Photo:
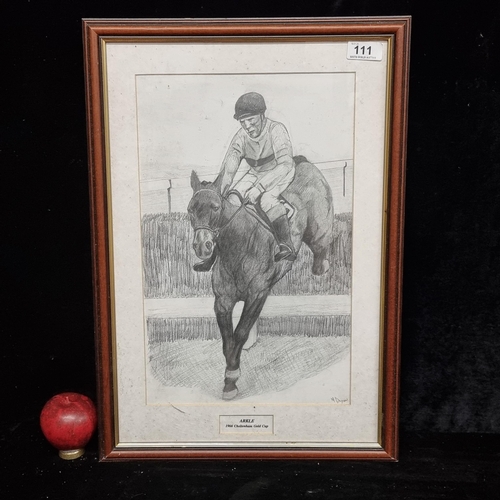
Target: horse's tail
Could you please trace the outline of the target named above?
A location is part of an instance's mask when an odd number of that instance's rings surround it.
[[[293,159],[295,163],[295,165],[298,165],[305,162],[309,163],[309,161],[305,156],[301,155],[296,155],[298,156],[294,156]]]

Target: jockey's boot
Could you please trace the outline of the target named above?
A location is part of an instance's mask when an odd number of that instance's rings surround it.
[[[212,253],[211,257],[203,261],[195,263],[193,266],[194,271],[201,272],[206,272],[210,271],[212,267],[215,262],[217,256],[217,252],[215,247]]]
[[[291,239],[290,228],[288,219],[286,215],[282,215],[272,222],[275,233],[278,240],[279,247],[279,251],[274,255],[274,261],[277,262],[284,260],[294,261],[296,259],[296,255]]]

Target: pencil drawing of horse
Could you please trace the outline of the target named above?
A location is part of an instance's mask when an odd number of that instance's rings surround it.
[[[285,260],[275,263],[274,258],[277,244],[273,233],[241,199],[240,207],[231,203],[221,195],[219,177],[212,183],[200,180],[193,170],[191,177],[192,197],[188,207],[188,211],[194,232],[193,248],[198,258],[206,260],[216,251],[217,256],[212,273],[212,286],[215,297],[214,310],[222,338],[226,367],[222,398],[228,400],[233,399],[238,393],[236,383],[240,376],[240,359],[243,347],[253,326],[257,320],[272,288],[292,267],[293,262]],[[302,157],[296,157],[296,171],[294,179],[282,195],[295,209],[290,221],[293,245],[297,253],[303,241],[313,252],[312,274],[320,275],[328,271],[332,258],[331,254],[334,218],[332,194],[329,185],[317,167]],[[240,300],[245,304],[238,324],[233,329],[233,309]]]

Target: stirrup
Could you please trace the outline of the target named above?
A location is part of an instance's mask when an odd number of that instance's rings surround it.
[[[296,255],[294,251],[286,244],[280,243],[279,246],[279,252],[275,254],[274,259],[275,262],[278,262],[282,260],[295,261],[296,259]]]

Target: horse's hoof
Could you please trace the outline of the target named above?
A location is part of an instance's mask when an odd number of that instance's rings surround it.
[[[243,347],[243,350],[247,351],[251,349],[257,343],[257,339],[251,338],[253,339],[248,339],[250,340],[246,342]]]
[[[227,391],[223,391],[223,392],[222,396],[223,400],[230,400],[234,399],[237,395],[238,393],[238,389],[235,387],[234,389]]]
[[[257,342],[258,338],[257,328],[255,324],[250,331],[249,335],[247,340],[243,346],[243,350],[248,350],[254,346]]]
[[[226,377],[224,381],[224,387],[222,397],[225,400],[229,400],[233,399],[237,396],[238,392],[238,389],[236,385],[236,379],[232,379],[227,377],[227,370],[226,372]]]
[[[318,265],[313,265],[312,273],[315,275],[319,276],[324,274],[329,271],[330,267],[330,265],[329,261],[325,259]]]

